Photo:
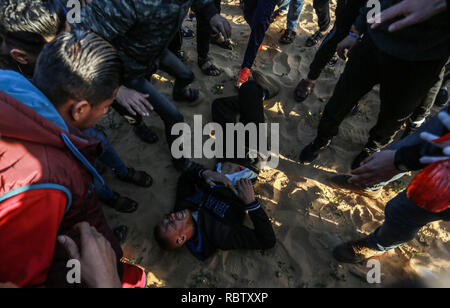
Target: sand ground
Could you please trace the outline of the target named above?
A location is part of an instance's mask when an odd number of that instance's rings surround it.
[[[360,112],[343,123],[339,135],[313,166],[302,166],[297,161],[300,150],[314,138],[320,115],[345,65],[342,61],[333,69],[327,68],[317,84],[314,94],[304,103],[296,103],[293,98],[294,86],[306,75],[317,48],[305,48],[305,39],[317,29],[312,0],[306,0],[295,44],[280,47],[278,40],[285,23],[285,18],[270,27],[254,68],[278,80],[283,86],[279,96],[264,103],[267,120],[272,123],[280,123],[280,163],[278,169],[266,170],[261,174],[256,190],[273,223],[277,238],[276,248],[266,252],[254,251],[221,252],[205,262],[199,262],[185,249],[170,253],[161,252],[153,238],[153,228],[174,205],[176,184],[179,174],[172,165],[164,138],[162,121],[154,114],[145,122],[155,129],[161,140],[158,144],[150,146],[139,141],[125,121],[113,111],[101,122],[112,142],[127,164],[150,173],[156,182],[149,190],[118,182],[109,171],[105,176],[106,181],[119,192],[140,202],[140,209],[132,215],[120,214],[104,208],[111,226],[126,224],[131,229],[128,239],[123,246],[126,256],[148,270],[149,287],[374,287],[366,282],[367,265],[345,265],[337,263],[332,257],[331,249],[340,242],[359,238],[372,232],[383,222],[385,204],[410,182],[412,175],[385,189],[379,198],[373,199],[333,189],[327,185],[327,178],[337,173],[347,173],[352,159],[359,153],[367,138],[369,130],[375,123],[379,105],[378,92],[376,88],[362,100]],[[218,97],[235,95],[234,79],[242,61],[250,31],[235,0],[223,2],[223,14],[233,25],[233,39],[238,46],[231,52],[212,45],[210,54],[216,65],[225,72],[219,77],[205,77],[198,68],[195,40],[186,40],[184,46],[188,59],[187,64],[197,76],[194,86],[200,88],[206,97],[204,103],[194,108],[177,105],[190,125],[194,114],[202,114],[205,121],[211,122],[211,103]],[[414,241],[380,258],[383,287],[423,267],[436,273],[450,272],[450,223],[436,222],[424,228]],[[173,81],[168,75],[154,76],[154,84],[170,98]],[[223,95],[216,95],[215,85],[224,85]],[[214,163],[205,159],[197,161],[211,167]],[[194,29],[196,23],[186,22],[187,26]]]

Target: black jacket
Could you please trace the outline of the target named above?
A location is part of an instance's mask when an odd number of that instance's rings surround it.
[[[201,176],[202,168],[198,167],[197,169],[193,169],[183,175],[178,184],[177,201],[174,211],[189,209],[193,212],[198,211],[198,219],[196,225],[196,235],[187,242],[187,246],[191,252],[200,260],[204,260],[214,254],[218,249],[223,250],[245,249],[254,250],[263,250],[272,248],[275,244],[276,240],[272,225],[266,213],[258,202],[246,206],[231,190],[222,186],[211,188],[205,183]],[[247,210],[254,226],[253,230],[243,225],[243,223]]]

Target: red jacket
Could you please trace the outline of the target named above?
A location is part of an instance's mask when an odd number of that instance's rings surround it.
[[[102,208],[95,194],[93,171],[88,169],[90,163],[102,152],[98,142],[91,142],[82,138],[79,132],[62,124],[55,109],[37,89],[16,75],[8,75],[7,83],[2,82],[2,75],[6,71],[0,71],[0,89],[6,89],[16,97],[24,97],[27,102],[22,103],[4,92],[0,91],[0,250],[0,282],[12,282],[20,287],[41,286],[65,286],[67,270],[66,266],[68,259],[63,248],[57,244],[56,237],[61,234],[70,235],[79,245],[79,236],[72,229],[75,224],[84,221],[88,222],[109,240],[119,261],[122,256],[122,251],[106,221]],[[72,144],[82,155],[75,156],[76,150],[70,150],[68,145]],[[24,93],[16,91],[23,88],[28,92]],[[119,262],[119,274],[123,270]],[[83,156],[88,159],[82,164]],[[58,121],[50,121],[54,116]],[[67,140],[63,141],[63,135],[67,136]],[[45,110],[38,110],[42,105]]]

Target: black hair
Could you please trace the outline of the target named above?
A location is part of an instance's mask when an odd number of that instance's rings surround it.
[[[0,0],[0,32],[4,38],[7,45],[11,48],[19,48],[34,54],[38,54],[46,43],[46,38],[53,38],[64,30],[66,22],[66,17],[64,9],[61,5],[58,0]]]
[[[45,46],[40,55],[37,61],[33,78],[33,82],[50,100],[56,106],[60,106],[72,99],[80,101],[85,100],[89,102],[92,106],[96,106],[113,96],[114,91],[121,85],[122,67],[122,63],[118,54],[114,48],[106,41],[92,32],[85,32],[78,31],[71,33],[66,33],[57,37],[55,40]]]

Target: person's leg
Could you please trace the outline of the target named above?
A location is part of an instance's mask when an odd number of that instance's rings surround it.
[[[170,101],[164,96],[147,80],[143,78],[139,78],[127,82],[127,86],[140,92],[149,95],[149,101],[151,102],[155,112],[160,116],[164,123],[166,136],[170,150],[172,142],[179,136],[172,136],[171,131],[172,127],[177,123],[184,122],[184,117]]]
[[[418,128],[425,122],[427,117],[431,114],[431,110],[435,102],[439,92],[443,84],[444,75],[445,71],[445,66],[439,75],[439,79],[428,92],[419,105],[414,111],[411,117],[408,119],[406,128],[402,138],[403,138]]]
[[[275,7],[277,3],[277,0],[259,0],[257,3],[256,10],[255,10],[251,19],[251,33],[242,65],[242,69],[245,68],[251,69],[255,60],[257,53],[259,48],[263,42],[266,32],[270,25],[270,17],[273,12]]]
[[[287,14],[289,10],[289,8],[292,2],[291,0],[280,0],[277,6],[278,6],[278,10],[283,13],[285,13]]]
[[[333,29],[327,36],[322,43],[316,54],[314,59],[310,66],[310,70],[308,75],[308,79],[314,81],[318,79],[321,73],[336,51],[337,46],[348,34],[354,22],[359,14],[363,1],[357,0],[348,1],[342,0],[338,0],[336,11],[336,21]]]
[[[349,263],[358,263],[396,248],[410,241],[416,237],[420,229],[429,223],[441,220],[450,221],[450,209],[440,213],[431,213],[420,208],[407,198],[406,192],[403,192],[389,202],[386,207],[385,214],[385,221],[383,225],[367,237],[356,241],[347,242],[336,247],[333,252],[334,257],[340,262]]]
[[[174,95],[182,95],[186,87],[194,81],[195,77],[194,73],[178,58],[170,51],[166,49],[160,58],[160,69],[165,72],[172,76],[176,79],[174,87]]]
[[[128,169],[113,147],[104,133],[95,128],[91,128],[83,132],[83,133],[101,142],[104,151],[99,160],[112,169],[116,175],[124,177],[128,175]]]
[[[324,32],[329,28],[331,22],[330,13],[330,9],[329,4],[330,0],[314,0],[313,2],[313,6],[318,17],[318,21],[319,31]]]
[[[385,212],[385,220],[384,224],[368,237],[369,248],[380,251],[388,251],[396,248],[414,239],[421,228],[432,222],[442,220],[450,221],[450,209],[440,213],[433,213],[422,209],[416,205],[406,196],[406,192],[403,192],[387,204]]]
[[[300,156],[300,162],[306,164],[310,163],[317,158],[321,150],[330,144],[332,138],[338,134],[340,124],[364,95],[366,95],[379,81],[379,72],[377,62],[377,57],[375,51],[375,46],[370,38],[367,35],[364,40],[353,48],[344,71],[339,80],[334,90],[333,95],[325,107],[318,129],[318,133],[316,139],[303,150]]]
[[[292,31],[296,31],[298,27],[299,20],[303,9],[304,1],[305,0],[291,0],[290,2],[289,9],[287,17],[287,30]]]
[[[244,8],[243,12],[244,14],[244,18],[249,25],[251,26],[253,20],[254,14],[256,10],[259,0],[244,0]]]
[[[411,115],[420,103],[421,98],[425,96],[431,88],[439,79],[439,75],[447,59],[434,61],[418,62],[403,61],[385,54],[380,51],[380,67],[381,73],[380,96],[380,112],[377,123],[370,132],[369,140],[365,147],[369,151],[377,151],[383,148],[391,142],[397,132],[403,124]]]

